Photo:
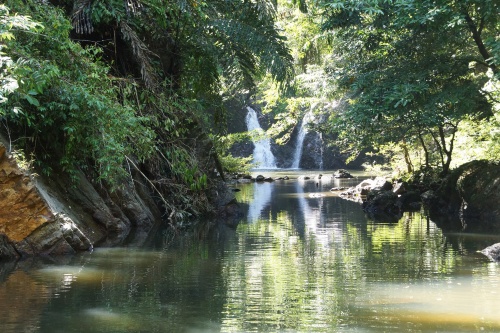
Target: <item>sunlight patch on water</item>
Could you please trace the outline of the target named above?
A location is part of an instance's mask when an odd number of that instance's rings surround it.
[[[106,277],[106,271],[101,269],[95,268],[79,266],[49,266],[44,268],[43,268],[36,271],[36,277],[46,282],[59,282],[63,286],[69,288],[73,282],[77,281],[81,282],[94,283],[99,283],[103,281]]]
[[[360,316],[365,318],[369,322],[371,321],[401,328],[409,325],[417,329],[439,329],[446,328],[450,331],[469,331],[487,328],[496,330],[500,329],[500,319],[498,310],[500,306],[500,300],[498,293],[500,271],[496,265],[494,274],[455,278],[407,284],[379,283],[372,285],[370,291],[363,296],[358,297],[355,304]]]

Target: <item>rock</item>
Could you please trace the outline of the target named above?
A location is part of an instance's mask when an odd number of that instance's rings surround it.
[[[407,192],[408,188],[408,184],[405,182],[396,182],[393,187],[393,192],[399,195],[404,193]]]
[[[335,187],[329,190],[332,192],[342,191],[346,190],[346,187]]]
[[[0,144],[0,207],[9,207],[0,211],[0,259],[15,258],[23,256],[68,254],[91,249],[97,242],[104,246],[115,245],[129,235],[132,225],[137,231],[148,230],[155,223],[161,221],[161,215],[147,188],[138,177],[131,179],[119,189],[112,193],[104,185],[95,186],[89,182],[81,172],[75,174],[71,181],[67,175],[54,173],[52,177],[34,176],[18,167],[16,161],[9,157],[4,146]]]
[[[325,197],[325,194],[321,193],[310,193],[309,192],[308,197],[313,198],[320,198]]]
[[[483,254],[493,261],[500,262],[500,243],[496,243],[480,251],[479,252]]]
[[[435,192],[436,191],[430,190],[427,191],[421,194],[421,199],[425,206],[429,207],[432,206],[437,203],[439,199]]]
[[[236,228],[240,221],[243,216],[241,209],[237,201],[234,199],[229,202],[220,208],[217,217],[221,220],[223,224],[232,228]]]
[[[401,210],[404,211],[412,211],[419,210],[421,206],[421,194],[415,191],[409,191],[411,192],[406,192],[402,194],[398,197],[398,204]]]
[[[451,230],[488,231],[498,231],[500,227],[500,162],[494,162],[481,160],[467,163],[452,171],[435,192],[435,196],[431,198],[423,199],[426,206],[429,210],[432,218],[441,226]]]
[[[9,240],[4,234],[0,234],[0,262],[4,259],[11,259],[18,258],[20,255],[16,250]]]
[[[402,214],[401,210],[398,203],[398,196],[391,191],[372,191],[369,195],[366,200],[363,204],[363,209],[371,219],[378,220],[382,220],[388,222],[395,222],[401,218]]]
[[[353,176],[347,171],[343,169],[339,169],[333,174],[333,178],[339,179],[348,178],[353,178]]]
[[[307,176],[302,175],[297,178],[299,180],[309,180],[310,178],[311,177]]]
[[[362,195],[366,195],[371,191],[387,191],[392,189],[392,184],[382,177],[378,177],[374,179],[367,179],[363,181],[355,187],[355,192],[356,192]]]
[[[271,177],[267,177],[263,180],[266,182],[274,182],[274,179]]]
[[[265,181],[265,177],[262,175],[258,175],[255,177],[255,181],[259,182],[263,182]]]

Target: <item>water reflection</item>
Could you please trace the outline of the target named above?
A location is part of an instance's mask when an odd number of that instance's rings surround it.
[[[266,207],[270,204],[273,192],[274,184],[268,183],[253,183],[253,194],[252,198],[250,202],[248,213],[248,221],[253,222],[257,221],[261,216],[261,214]]]
[[[0,266],[0,317],[3,332],[218,332],[439,332],[500,331],[498,287],[500,283],[500,266],[475,253],[486,241],[482,235],[445,234],[420,213],[407,214],[397,223],[376,223],[367,220],[357,204],[345,201],[328,192],[328,187],[312,180],[304,182],[282,182],[248,185],[241,188],[240,199],[249,204],[248,223],[241,223],[237,230],[218,228],[206,240],[195,237],[173,237],[167,230],[160,230],[148,248],[97,249],[92,253],[59,259],[17,263],[17,267]],[[490,235],[486,242],[499,241]]]

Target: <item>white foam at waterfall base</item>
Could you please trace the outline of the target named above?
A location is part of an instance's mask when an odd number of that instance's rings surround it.
[[[253,162],[261,169],[275,169],[277,168],[274,155],[271,151],[270,138],[264,138],[260,139],[253,140],[254,145],[253,158]],[[246,123],[248,131],[256,131],[263,135],[263,131],[258,121],[257,115],[255,110],[250,107],[247,107],[248,113],[246,117]]]

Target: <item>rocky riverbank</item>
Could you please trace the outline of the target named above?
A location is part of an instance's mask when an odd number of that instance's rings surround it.
[[[420,181],[409,182],[397,181],[392,182],[382,177],[365,180],[356,186],[340,193],[341,197],[362,203],[364,210],[370,219],[392,222],[399,220],[405,211],[419,210],[425,208],[431,219],[444,229],[452,231],[500,231],[500,166],[499,162],[483,161],[474,161],[456,168],[446,177],[436,182]]]
[[[0,260],[39,255],[59,255],[91,250],[95,246],[115,246],[123,243],[140,245],[145,241],[153,228],[166,220],[161,202],[154,200],[155,194],[151,186],[139,172],[133,172],[128,180],[112,191],[102,183],[93,183],[81,172],[71,179],[63,173],[57,174],[47,177],[34,174],[19,167],[17,162],[7,150],[5,145],[0,144],[0,228]],[[221,180],[214,180],[211,188],[207,189],[214,211],[223,223],[234,225],[238,222],[238,206],[234,199],[234,195],[230,192]]]

